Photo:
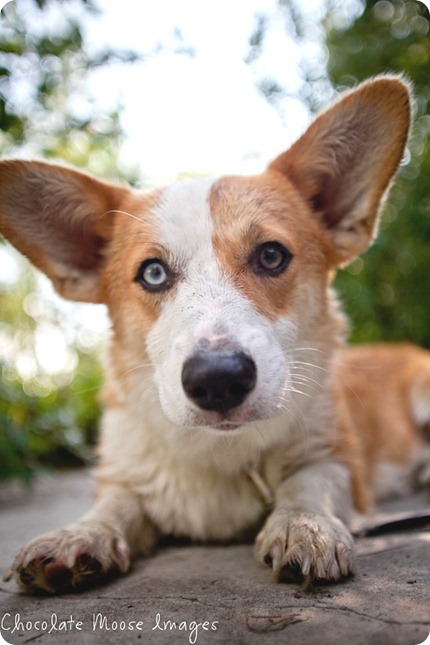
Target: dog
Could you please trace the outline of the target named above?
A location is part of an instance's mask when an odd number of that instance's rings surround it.
[[[374,439],[371,422],[357,428],[356,416],[362,394],[341,387],[348,358],[341,359],[348,326],[330,286],[335,270],[366,250],[375,235],[380,207],[404,153],[410,122],[410,89],[400,77],[385,75],[367,81],[345,95],[315,119],[305,133],[258,176],[192,180],[145,192],[105,182],[73,169],[38,161],[6,160],[0,164],[0,232],[40,269],[47,274],[62,297],[107,305],[112,325],[97,472],[97,494],[91,510],[75,524],[35,539],[20,551],[9,573],[26,593],[55,593],[89,587],[109,576],[127,572],[134,555],[149,555],[163,536],[187,537],[193,541],[229,542],[254,534],[256,556],[279,579],[288,573],[321,581],[337,581],[354,573],[354,542],[348,526],[355,513],[365,512],[377,487],[378,461],[412,467],[424,439],[413,430],[393,434],[396,418],[379,433],[385,447]],[[373,388],[374,379],[366,373],[362,391]],[[423,422],[424,404],[417,403],[418,419]],[[346,376],[360,373],[351,367]]]

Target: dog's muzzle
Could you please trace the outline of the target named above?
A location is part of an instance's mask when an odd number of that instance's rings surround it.
[[[185,361],[182,371],[182,385],[187,397],[200,409],[224,413],[241,405],[246,398],[255,387],[257,379],[257,369],[253,360],[243,352],[222,350],[199,352],[193,355]]]

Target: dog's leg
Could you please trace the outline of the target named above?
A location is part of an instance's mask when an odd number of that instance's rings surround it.
[[[353,540],[350,532],[344,522],[353,511],[348,470],[334,460],[309,465],[301,469],[284,481],[276,492],[275,508],[257,537],[255,547],[255,553],[258,560],[272,567],[274,575],[278,580],[298,575],[321,580],[337,580],[354,572],[354,549]]]
[[[94,585],[110,576],[125,573],[129,569],[131,554],[137,552],[148,553],[154,546],[157,539],[156,529],[144,515],[138,495],[122,487],[110,485],[102,488],[92,509],[78,521],[68,527],[43,535],[27,544],[18,554],[7,578],[15,577],[22,591],[33,593],[43,592],[56,593],[83,589]]]

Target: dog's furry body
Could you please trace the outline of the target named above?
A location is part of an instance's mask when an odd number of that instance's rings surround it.
[[[346,324],[329,287],[333,270],[363,251],[371,241],[381,201],[402,156],[409,125],[408,87],[396,77],[383,77],[362,85],[317,119],[301,139],[258,177],[226,177],[216,180],[197,180],[145,193],[100,182],[76,171],[37,162],[3,162],[0,166],[0,230],[52,279],[58,291],[67,298],[107,303],[113,324],[101,440],[97,499],[89,514],[70,527],[39,538],[19,552],[12,571],[25,590],[51,592],[93,584],[103,574],[128,570],[132,553],[150,553],[161,535],[187,536],[194,540],[232,540],[262,526],[256,540],[256,558],[271,565],[277,576],[290,567],[319,579],[336,580],[354,571],[353,541],[347,525],[355,509],[366,511],[376,468],[370,443],[350,417],[356,414],[333,364],[346,336]],[[401,459],[411,464],[422,439],[412,432]],[[428,409],[419,403],[419,421],[427,421]],[[395,461],[395,451],[378,455]]]

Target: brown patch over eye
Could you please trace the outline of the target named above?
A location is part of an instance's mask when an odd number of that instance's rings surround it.
[[[272,320],[293,310],[302,298],[307,286],[311,281],[325,290],[327,283],[327,266],[326,241],[317,222],[307,206],[289,182],[273,173],[249,178],[223,177],[214,184],[209,200],[213,226],[212,243],[221,270],[244,296],[253,303],[258,311]]]

